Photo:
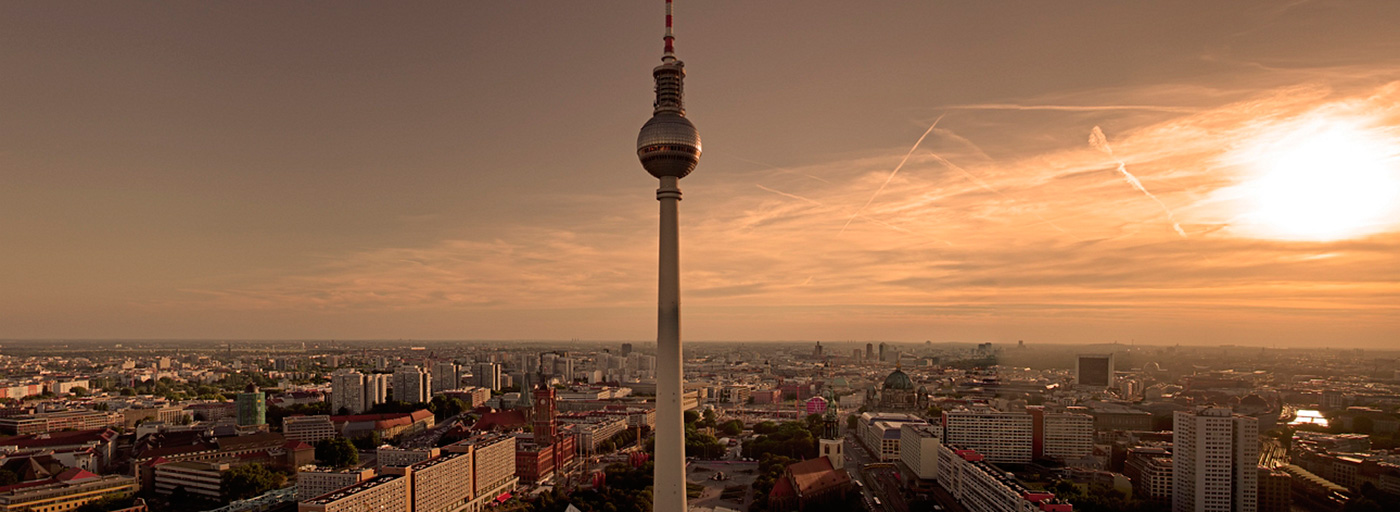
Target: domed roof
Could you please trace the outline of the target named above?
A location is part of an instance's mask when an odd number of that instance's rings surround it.
[[[913,390],[914,386],[912,381],[905,373],[897,369],[886,378],[882,387],[883,389],[906,390]]]

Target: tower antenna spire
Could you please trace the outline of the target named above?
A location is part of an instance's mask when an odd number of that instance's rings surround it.
[[[665,0],[665,26],[663,62],[669,63],[676,60],[674,52],[674,39],[672,21],[672,0]]]

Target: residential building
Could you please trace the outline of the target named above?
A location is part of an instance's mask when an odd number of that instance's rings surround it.
[[[1292,476],[1287,472],[1281,469],[1259,466],[1258,471],[1258,485],[1259,489],[1258,496],[1258,512],[1290,512],[1292,505],[1291,490]]]
[[[329,415],[298,415],[284,417],[282,429],[283,434],[287,439],[299,441],[313,445],[322,440],[335,437],[337,432],[335,427]]]
[[[1258,422],[1254,417],[1235,414],[1228,408],[1208,407],[1190,411],[1174,412],[1173,467],[1173,512],[1256,512],[1258,505],[1258,475],[1257,464],[1259,455]]]
[[[1139,498],[1168,503],[1172,498],[1172,476],[1173,466],[1171,454],[1168,450],[1158,447],[1139,447],[1128,450],[1125,461],[1123,473],[1133,482],[1133,495]]]
[[[389,445],[379,446],[376,452],[376,461],[380,467],[404,467],[437,457],[441,454],[440,448],[424,448],[418,449],[400,448]]]
[[[392,379],[392,396],[395,401],[414,403],[428,402],[431,398],[431,376],[429,372],[415,365],[402,365],[395,370]]]
[[[1056,499],[1053,493],[1028,489],[1004,471],[988,463],[977,451],[948,444],[939,445],[938,470],[938,484],[970,512],[1072,512],[1073,508],[1071,504]]]
[[[984,407],[943,410],[943,442],[976,451],[990,463],[1029,463],[1032,459],[1033,422],[1028,412],[1003,412]]]
[[[304,468],[296,474],[296,501],[305,501],[360,483],[376,476],[375,469],[362,468],[338,469],[318,467],[314,468]]]
[[[462,374],[461,367],[452,361],[440,361],[433,365],[431,373],[431,388],[435,394],[439,394],[445,391],[457,389],[461,387],[461,380]]]
[[[383,474],[315,498],[300,502],[298,506],[298,512],[412,512],[411,507],[410,479],[405,474]]]
[[[501,368],[500,364],[492,362],[478,362],[473,367],[473,385],[493,391],[498,390],[502,388],[501,377]]]
[[[357,371],[345,369],[335,371],[331,376],[331,411],[336,414],[346,413],[353,414],[359,414],[369,410],[373,405],[387,401],[388,375],[382,374],[363,374]]]
[[[106,498],[128,496],[137,492],[138,486],[135,477],[123,475],[100,475],[77,468],[71,468],[47,479],[0,488],[0,512],[59,512],[72,510],[94,501]]]
[[[921,480],[935,480],[937,475],[938,449],[941,443],[942,429],[933,425],[907,423],[902,425],[900,429],[901,437],[899,445],[900,455],[900,461],[915,477]]]
[[[223,473],[232,467],[229,462],[179,461],[156,465],[154,469],[154,489],[156,493],[166,495],[173,493],[176,488],[182,488],[191,495],[215,501],[223,501],[224,497],[221,486]]]

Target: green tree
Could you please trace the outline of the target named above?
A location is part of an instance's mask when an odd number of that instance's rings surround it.
[[[847,426],[849,430],[855,430],[859,424],[859,419],[857,415],[852,414],[847,416]]]
[[[221,489],[226,499],[233,501],[251,498],[262,494],[268,491],[282,487],[285,482],[285,476],[281,474],[270,470],[258,463],[253,463],[232,468],[223,474]]]
[[[771,421],[765,421],[755,425],[753,428],[754,433],[762,435],[770,434],[778,430],[778,424]]]
[[[735,436],[740,435],[743,431],[743,421],[736,419],[721,423],[718,428],[720,432],[727,436]]]
[[[70,389],[70,391],[72,394],[80,397],[85,396],[90,393],[89,392],[88,388],[80,386],[76,386]]]
[[[337,437],[321,440],[316,444],[315,451],[316,459],[327,465],[340,468],[355,466],[359,463],[358,452],[354,444],[344,437]]]
[[[688,410],[683,413],[684,423],[688,425],[696,423],[700,418],[700,414],[692,410]]]
[[[377,431],[371,431],[368,435],[357,437],[352,440],[353,445],[361,450],[373,450],[383,443],[381,436]]]
[[[462,400],[458,398],[450,398],[445,395],[438,395],[431,400],[428,404],[428,409],[434,413],[436,420],[440,422],[460,414],[468,409],[467,404]]]

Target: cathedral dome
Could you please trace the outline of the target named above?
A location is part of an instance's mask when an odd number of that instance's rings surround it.
[[[882,388],[888,390],[913,390],[914,386],[912,381],[905,373],[896,368],[885,380]]]

